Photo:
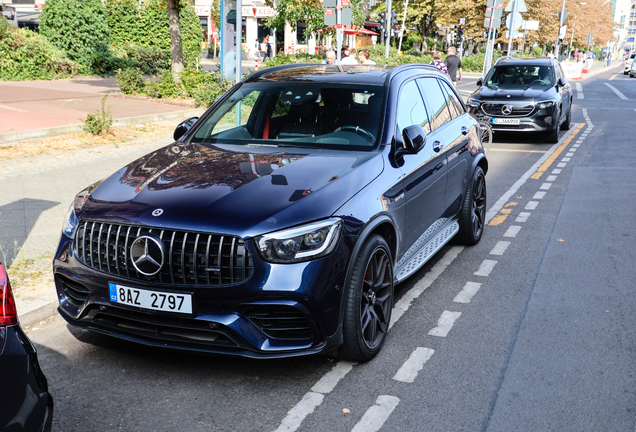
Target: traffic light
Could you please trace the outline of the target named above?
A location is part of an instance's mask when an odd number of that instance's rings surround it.
[[[386,12],[380,12],[379,14],[380,22],[379,20],[380,26],[376,29],[381,33],[385,31],[386,19]]]
[[[394,27],[398,25],[397,17],[397,13],[394,11],[392,11],[391,14],[391,22],[390,27]]]
[[[465,25],[461,24],[457,26],[457,35],[460,40],[463,36],[464,30],[464,26]]]

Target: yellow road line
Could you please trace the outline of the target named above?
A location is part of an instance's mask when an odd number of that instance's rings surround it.
[[[614,80],[616,77],[616,75],[614,75],[610,77],[609,80]]]
[[[563,151],[580,131],[585,125],[585,123],[580,123],[578,127],[568,137],[563,143],[562,145],[557,148],[554,152],[537,170],[531,177],[533,179],[538,179],[548,170],[551,165],[560,155]]]
[[[511,201],[506,204],[499,212],[499,214],[494,217],[493,218],[489,224],[489,226],[497,226],[503,223],[506,219],[512,212],[513,208],[509,208],[515,206],[519,203]]]

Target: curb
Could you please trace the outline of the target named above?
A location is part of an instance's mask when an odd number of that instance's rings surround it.
[[[14,292],[14,296],[19,322],[24,327],[35,325],[39,322],[47,319],[52,316],[56,315],[58,304],[56,289],[54,283],[47,283],[36,286],[31,289],[32,293],[27,293],[22,296],[21,289],[18,293]]]
[[[75,132],[82,131],[83,124],[72,125],[32,130],[0,134],[0,145],[12,143],[29,139],[50,137],[68,134]],[[117,119],[113,119],[113,126],[126,126],[164,121],[169,120],[179,120],[201,115],[205,112],[207,108],[197,108],[195,109],[183,110],[165,113]]]

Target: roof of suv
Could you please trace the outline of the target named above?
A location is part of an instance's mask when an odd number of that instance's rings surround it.
[[[244,82],[298,81],[307,82],[358,83],[384,85],[390,77],[405,70],[416,69],[424,69],[428,72],[439,73],[438,69],[426,64],[410,64],[397,66],[381,65],[331,65],[310,63],[312,64],[293,64],[274,67],[255,72],[246,78]]]
[[[548,66],[552,65],[555,60],[547,57],[537,58],[507,58],[501,57],[495,64],[496,66],[503,65],[508,65],[512,66],[525,65]]]

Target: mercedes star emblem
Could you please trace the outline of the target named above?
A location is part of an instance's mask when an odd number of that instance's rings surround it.
[[[513,109],[512,105],[506,104],[507,105],[503,105],[502,109],[502,113],[505,115],[509,115],[512,113]]]
[[[164,211],[162,210],[164,209],[159,208],[157,209],[155,209],[152,213],[153,216],[158,216],[162,215]]]
[[[161,240],[151,235],[146,234],[139,237],[133,242],[130,248],[130,255],[133,265],[138,272],[146,276],[152,276],[159,273],[164,263],[164,247]]]

